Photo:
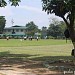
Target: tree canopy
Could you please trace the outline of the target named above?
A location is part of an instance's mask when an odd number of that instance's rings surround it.
[[[31,22],[27,23],[26,26],[27,35],[32,36],[37,32],[38,32],[38,26],[36,25],[35,24],[32,20]]]
[[[41,38],[45,39],[45,38],[47,35],[47,27],[43,26],[41,32]]]
[[[0,33],[2,33],[4,29],[6,22],[6,21],[4,16],[0,16]]]
[[[19,2],[21,2],[21,0],[8,0],[8,1],[11,5],[12,6],[17,6],[18,5],[19,7]],[[5,0],[0,0],[0,7],[5,7],[7,5],[7,1]]]
[[[43,6],[43,10],[45,10],[48,14],[51,13],[56,13],[54,14],[60,17],[63,18],[67,25],[67,26],[72,25],[73,26],[74,25],[75,13],[75,0],[42,0],[43,4],[42,2]],[[67,20],[68,18],[69,22],[65,19],[65,15],[67,15]]]
[[[74,46],[74,57],[75,55],[75,27],[74,29],[75,25],[74,27],[75,15],[75,0],[42,0],[42,4],[43,10],[45,10],[48,14],[52,13],[51,14],[53,13],[57,16],[61,17],[65,22],[69,33],[69,37],[70,37]]]
[[[43,4],[42,2],[43,6],[43,10],[45,10],[48,14],[53,13],[57,16],[58,16],[62,18],[64,19],[62,20],[64,20],[66,24],[68,29],[69,29],[70,35],[71,40],[74,41],[75,41],[75,32],[74,27],[75,13],[75,0],[42,0]],[[66,19],[65,17],[66,15]]]
[[[59,24],[55,25],[55,23],[52,23],[49,25],[47,35],[50,36],[54,37],[55,38],[64,38],[64,31],[66,28],[65,23],[62,21],[60,21]]]

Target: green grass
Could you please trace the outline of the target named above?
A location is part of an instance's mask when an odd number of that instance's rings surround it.
[[[30,40],[25,40],[21,41],[20,39],[11,39],[7,41],[6,39],[0,39],[0,47],[19,47],[32,46],[42,46],[55,45],[59,45],[68,44],[72,43],[68,40],[67,44],[66,41],[67,40],[55,40],[51,39],[45,40],[38,40],[40,41],[35,40],[29,41]]]
[[[73,47],[70,41],[68,40],[67,44],[65,40],[55,40],[51,39],[47,40],[38,40],[40,41],[32,40],[33,41],[26,40],[20,41],[20,39],[11,39],[7,41],[6,39],[0,39],[0,57],[16,58],[30,59],[33,60],[46,60],[55,59],[53,60],[62,59],[72,59],[71,55],[71,51]]]

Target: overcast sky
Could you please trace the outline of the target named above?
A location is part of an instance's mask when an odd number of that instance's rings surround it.
[[[6,23],[6,27],[8,27],[12,26],[12,24],[11,22],[13,18],[14,24],[13,25],[20,25],[25,26],[28,22],[33,21],[40,29],[43,25],[44,26],[48,27],[52,18],[55,17],[55,16],[51,14],[52,15],[47,15],[47,13],[43,11],[42,10],[42,4],[41,0],[20,0],[22,1],[18,4],[20,5],[16,7],[12,6],[12,8],[8,2],[8,5],[4,8],[0,8],[0,16],[5,16],[6,20],[7,20]]]

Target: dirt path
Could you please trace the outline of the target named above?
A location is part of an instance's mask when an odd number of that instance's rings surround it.
[[[0,73],[3,75],[37,75],[29,72],[27,72],[15,71],[10,70],[6,71],[8,70],[0,70]]]
[[[23,68],[23,69],[18,68],[24,65],[18,65],[16,64],[12,66],[10,65],[2,65],[2,67],[0,69],[0,74],[3,75],[37,75],[33,73],[28,71],[27,70]]]
[[[15,64],[15,65],[10,66],[12,65],[3,65],[0,69],[0,75],[64,75],[63,73],[55,71],[52,71],[46,68],[40,66],[40,64],[37,64],[37,67],[36,64],[34,64],[30,65],[32,64],[28,65],[26,63],[26,67],[24,64],[19,65]],[[66,75],[71,75],[73,74],[64,74]]]
[[[10,64],[5,64],[1,65],[0,70],[0,75],[61,75],[59,72],[51,71],[48,69],[43,67],[43,65],[39,62],[27,61],[29,62],[25,61],[27,62],[23,62],[23,64],[21,63],[16,64],[18,63],[15,64],[12,64],[8,65]]]
[[[35,70],[31,70],[27,71],[26,70],[22,70],[16,69],[18,70],[0,70],[0,75],[62,75],[59,73],[47,70],[41,69],[37,70],[39,69]],[[31,72],[30,73],[30,71],[31,71]]]
[[[17,68],[17,67],[21,66],[16,64],[17,65],[12,67],[7,65],[3,66],[0,70],[0,73],[3,75],[37,75],[31,72],[29,72],[24,69]]]

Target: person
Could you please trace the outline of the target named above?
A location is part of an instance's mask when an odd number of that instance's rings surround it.
[[[32,35],[30,38],[32,42]]]
[[[24,39],[25,40],[28,38],[25,36]]]
[[[6,39],[9,40],[9,37],[7,35]]]
[[[74,56],[74,51],[75,49],[72,49],[71,55]]]
[[[37,37],[37,42],[38,40],[38,35]]]

